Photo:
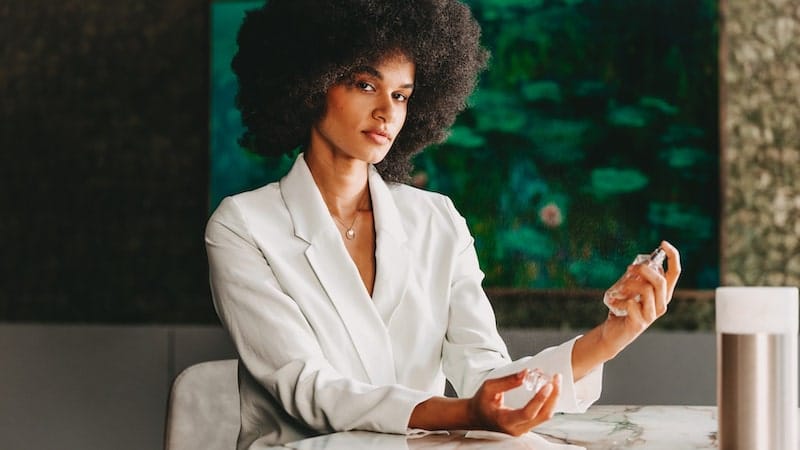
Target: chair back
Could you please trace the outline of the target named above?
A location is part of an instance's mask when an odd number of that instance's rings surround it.
[[[208,450],[235,449],[240,423],[239,398],[237,376],[237,359],[201,362],[183,370],[173,381],[168,402],[164,444],[165,450]]]

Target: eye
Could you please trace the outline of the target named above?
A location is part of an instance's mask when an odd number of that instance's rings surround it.
[[[392,94],[393,98],[401,102],[405,102],[408,100],[408,96],[402,93],[398,93],[400,92]]]
[[[356,81],[355,86],[362,91],[371,92],[375,91],[375,87],[371,84],[365,81],[361,80],[360,81]]]

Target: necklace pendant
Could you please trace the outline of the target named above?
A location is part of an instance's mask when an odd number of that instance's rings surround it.
[[[350,228],[346,230],[345,237],[349,240],[353,240],[355,237],[355,231],[351,228]]]

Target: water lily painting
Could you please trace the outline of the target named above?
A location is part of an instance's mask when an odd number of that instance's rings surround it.
[[[603,288],[609,286],[638,253],[648,253],[665,238],[682,250],[684,272],[680,287],[703,289],[715,287],[719,281],[719,220],[718,9],[716,0],[473,0],[467,2],[483,28],[483,44],[491,51],[491,61],[467,107],[455,123],[446,142],[427,149],[415,159],[414,185],[449,195],[469,223],[488,287],[541,288]],[[211,129],[211,210],[226,195],[276,180],[288,170],[290,160],[267,161],[247,153],[236,144],[242,127],[233,100],[237,86],[229,65],[235,50],[235,34],[245,11],[260,2],[216,1],[212,2]]]

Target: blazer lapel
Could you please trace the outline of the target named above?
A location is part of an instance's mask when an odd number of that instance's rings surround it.
[[[402,225],[403,221],[388,187],[375,168],[370,165],[370,174],[369,178],[376,232],[376,276],[372,299],[374,304],[384,323],[388,326],[392,315],[403,298],[407,287],[411,257],[407,244],[407,236]]]
[[[296,236],[309,243],[305,255],[318,280],[336,309],[347,331],[371,382],[380,385],[395,383],[394,361],[390,339],[381,317],[363,285],[357,270],[327,209],[301,153],[288,175],[280,181],[282,196],[292,218]]]

